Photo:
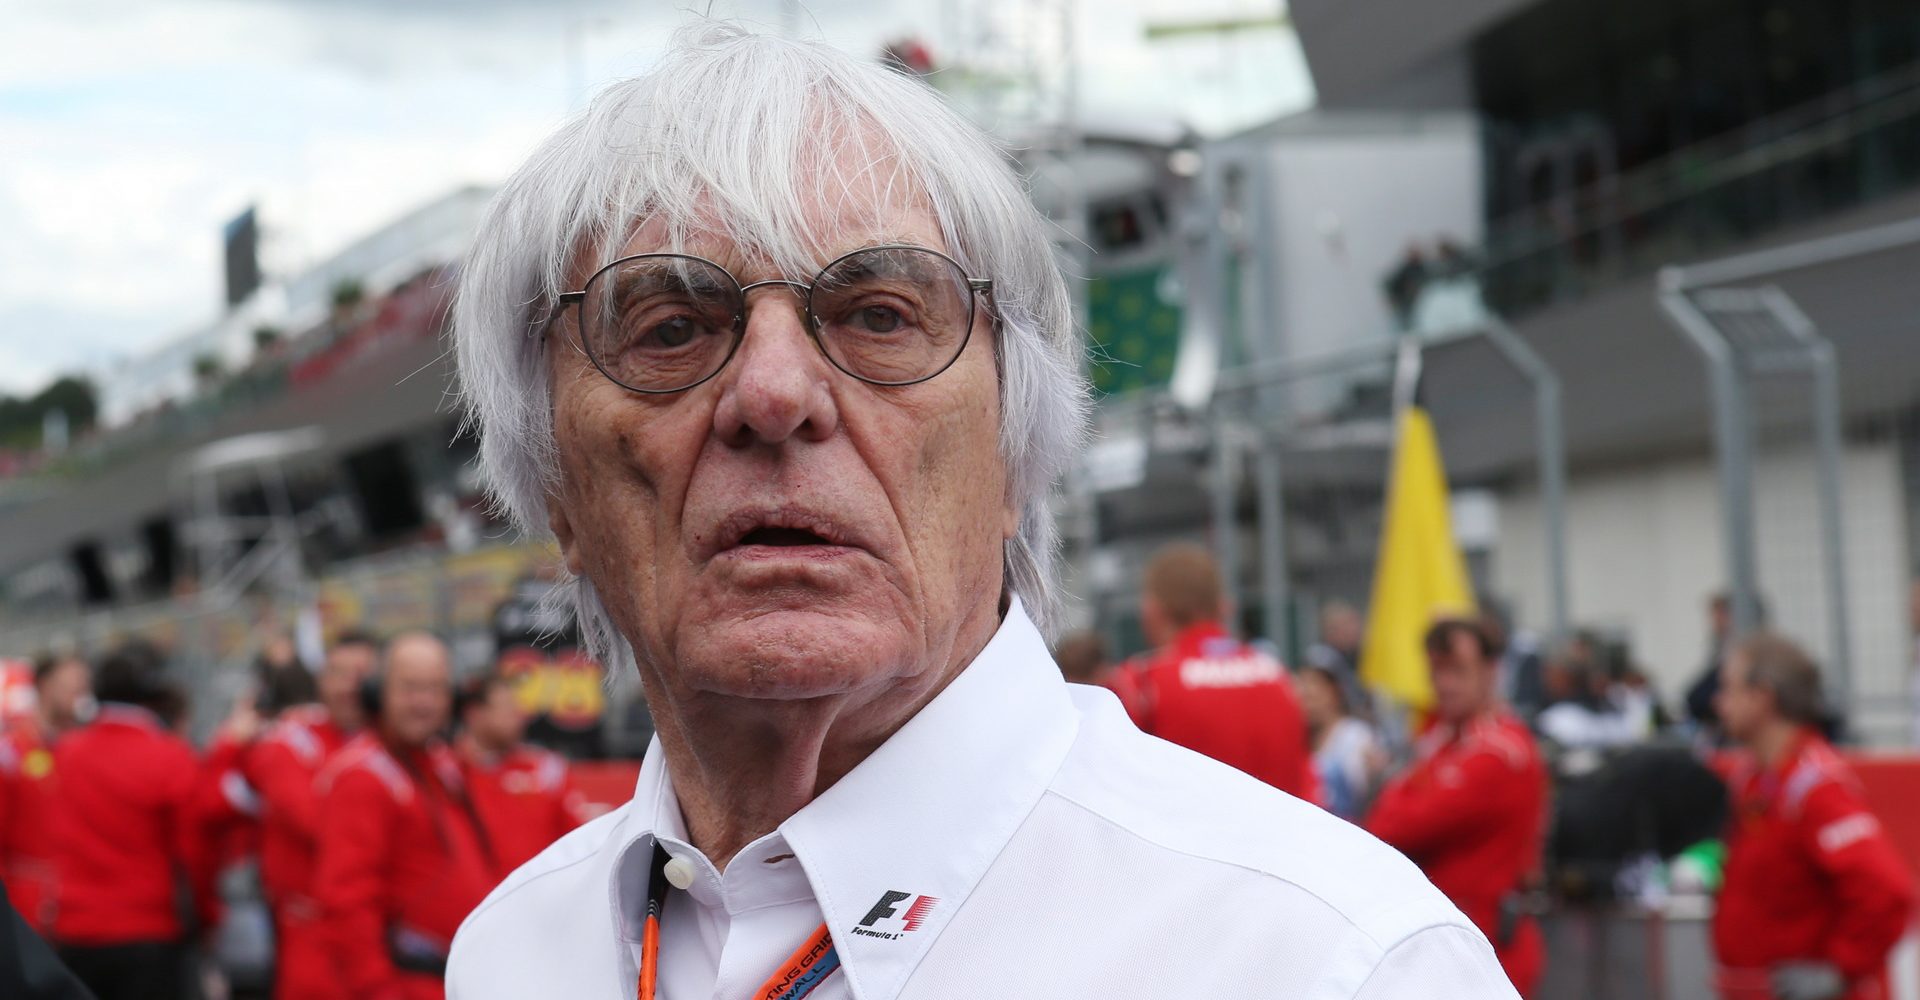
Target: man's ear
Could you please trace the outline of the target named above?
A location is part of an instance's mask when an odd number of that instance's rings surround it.
[[[557,491],[548,493],[546,502],[549,528],[557,541],[560,553],[569,572],[576,576],[582,575],[582,558],[575,544],[576,536],[562,500]]]

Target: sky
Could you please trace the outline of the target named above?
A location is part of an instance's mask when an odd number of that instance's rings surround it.
[[[294,274],[408,210],[466,183],[495,184],[598,85],[644,70],[676,28],[704,16],[732,18],[774,32],[795,24],[800,33],[864,55],[899,36],[923,39],[939,64],[987,50],[990,27],[1037,5],[1028,0],[758,0],[140,0],[0,0],[0,269],[0,393],[30,392],[62,373],[125,363],[216,317],[221,307],[220,226],[251,204],[259,207],[262,264],[271,274]],[[1071,5],[1082,105],[1089,117],[1143,116],[1182,119],[1210,133],[1228,130],[1311,105],[1313,89],[1297,44],[1284,30],[1148,41],[1144,27],[1176,20],[1276,14],[1281,0],[1053,0]]]

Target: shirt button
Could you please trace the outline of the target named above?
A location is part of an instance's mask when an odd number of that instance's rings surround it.
[[[694,867],[691,862],[681,857],[673,857],[663,867],[664,874],[670,885],[679,890],[686,891],[693,882],[695,873]]]

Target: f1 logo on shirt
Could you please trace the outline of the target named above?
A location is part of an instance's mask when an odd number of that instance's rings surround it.
[[[917,929],[939,902],[937,898],[924,895],[915,897],[911,894],[894,890],[887,890],[852,931],[856,935],[895,940]],[[896,919],[902,922],[902,927],[898,930],[875,929],[875,925],[884,920],[891,921]],[[900,904],[910,898],[914,900],[906,907],[904,915],[896,917]]]

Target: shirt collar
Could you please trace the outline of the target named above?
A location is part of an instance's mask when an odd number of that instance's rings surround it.
[[[1180,656],[1195,656],[1208,643],[1224,639],[1231,641],[1221,623],[1209,620],[1192,624],[1178,633],[1170,645]]]
[[[116,724],[154,731],[165,731],[167,727],[158,714],[146,707],[129,703],[108,701],[101,703],[93,721],[97,723]]]
[[[852,771],[781,825],[779,831],[803,867],[834,940],[851,990],[861,1000],[892,998],[1047,789],[1077,734],[1077,715],[1043,641],[1016,598],[989,644],[941,693]],[[637,941],[646,895],[649,863],[655,839],[685,842],[685,828],[657,740],[643,762],[633,804],[617,842],[611,899],[621,937]]]

